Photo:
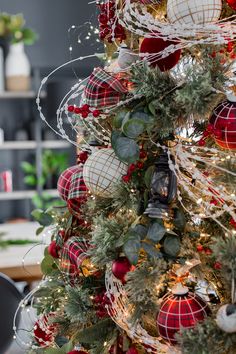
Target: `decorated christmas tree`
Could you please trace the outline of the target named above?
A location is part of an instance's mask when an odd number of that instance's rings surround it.
[[[21,312],[31,304],[37,311],[38,318],[33,322],[32,339],[28,344],[30,353],[66,354],[136,354],[151,353],[236,354],[236,183],[236,91],[235,74],[236,0],[105,0],[97,3],[100,39],[105,45],[105,64],[95,68],[87,79],[75,85],[64,99],[57,111],[57,134],[78,146],[78,164],[63,172],[58,182],[58,191],[66,206],[43,211],[37,209],[33,214],[41,224],[38,234],[48,226],[52,239],[41,265],[44,276],[43,282],[21,303]],[[64,127],[67,121],[78,137],[75,142]],[[41,118],[46,121],[38,98],[37,100]],[[49,78],[42,81],[42,88]],[[20,341],[20,332],[15,335]]]

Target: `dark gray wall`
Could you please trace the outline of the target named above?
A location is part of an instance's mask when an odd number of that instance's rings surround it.
[[[80,25],[89,20],[94,22],[96,17],[96,7],[94,4],[88,5],[89,0],[0,0],[0,11],[4,11],[12,14],[23,13],[26,20],[26,25],[35,29],[39,34],[40,38],[38,42],[32,46],[27,48],[27,52],[30,58],[33,67],[54,67],[66,62],[69,58],[69,53],[68,28],[72,25]],[[86,46],[80,47],[76,46],[76,34],[74,37],[74,46],[75,50],[74,57],[94,52],[94,47]],[[83,67],[87,67],[91,65],[88,61],[85,61],[80,64]]]

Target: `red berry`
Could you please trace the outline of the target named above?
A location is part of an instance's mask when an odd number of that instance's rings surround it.
[[[85,104],[81,106],[81,110],[86,111],[90,111],[90,106],[87,104]]]
[[[198,145],[201,146],[205,146],[206,143],[204,139],[201,139],[198,141]]]
[[[138,161],[136,165],[138,169],[143,169],[144,165],[145,164],[141,161]]]
[[[130,176],[129,175],[126,175],[122,176],[122,178],[123,182],[128,183],[130,180]]]
[[[210,248],[206,248],[204,251],[206,255],[211,255],[213,253],[211,249]]]
[[[57,245],[55,240],[53,241],[52,241],[48,247],[48,253],[54,258],[59,258],[59,254],[58,253],[59,247]]]
[[[214,128],[213,124],[208,124],[206,128],[207,132],[212,133],[213,133],[214,129]]]
[[[86,111],[82,111],[81,115],[83,119],[84,118],[87,118],[89,113]]]
[[[81,108],[77,107],[74,109],[75,114],[80,114],[82,112]]]
[[[88,152],[86,151],[82,151],[78,156],[81,163],[85,163],[88,158]]]
[[[132,174],[136,169],[136,165],[135,164],[131,164],[128,168],[128,173],[130,174],[131,173]]]
[[[211,134],[207,131],[204,131],[203,134],[204,139],[205,138],[209,136]]]
[[[219,270],[223,267],[222,266],[220,262],[215,262],[214,267],[214,269]]]
[[[94,110],[93,113],[93,115],[95,118],[100,116],[101,112],[98,110]]]
[[[198,244],[200,245],[197,245],[197,251],[199,252],[203,252],[204,249],[202,245]]]
[[[102,318],[106,317],[107,316],[107,312],[106,309],[100,309],[97,311],[96,312],[97,317]]]
[[[210,204],[215,205],[215,206],[218,205],[218,202],[216,198],[212,197],[212,200],[211,198]]]
[[[139,156],[142,160],[143,159],[147,157],[147,155],[146,151],[142,150],[141,149]]]
[[[222,130],[218,129],[214,129],[214,136],[219,139],[222,138]]]
[[[232,217],[230,220],[230,225],[234,227],[236,230],[236,219],[235,221]]]
[[[108,20],[108,18],[106,14],[105,13],[101,13],[98,17],[98,19],[99,23],[104,24],[102,25],[107,24]]]
[[[215,51],[211,53],[211,57],[214,58],[216,57],[216,52]]]
[[[74,112],[75,108],[75,106],[71,105],[69,106],[68,107],[68,111],[70,112]]]

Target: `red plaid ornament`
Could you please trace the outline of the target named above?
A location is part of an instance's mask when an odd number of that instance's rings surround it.
[[[212,115],[210,119],[210,123],[213,127],[213,136],[216,144],[225,149],[236,150],[236,102],[226,100],[218,105],[214,110]]]
[[[183,293],[182,295],[171,293],[165,296],[159,311],[157,318],[157,324],[160,336],[167,341],[172,344],[176,344],[175,334],[182,328],[193,328],[198,321],[202,321],[210,312],[210,310],[206,302],[201,298],[195,294],[188,292]]]
[[[89,79],[84,91],[84,102],[90,106],[95,107],[99,109],[103,109],[110,106],[117,105],[122,98],[128,93],[127,89],[125,86],[125,80],[122,80],[116,77],[111,75],[101,68],[95,68]]]
[[[59,178],[58,182],[57,187],[58,192],[61,198],[66,201],[68,200],[69,191],[70,191],[71,178],[74,173],[78,172],[79,167],[76,165],[74,166],[70,167],[63,172],[62,173]]]
[[[86,195],[88,190],[84,182],[83,175],[83,166],[80,166],[75,173],[71,176],[69,192],[67,203],[68,208],[71,213],[76,217],[79,218],[80,216],[80,210],[81,206],[86,200]]]
[[[69,239],[65,244],[61,252],[60,263],[60,270],[63,274],[65,278],[72,286],[76,284],[79,279],[80,267],[85,259],[88,257],[87,252],[89,248],[89,244],[85,239],[74,236]]]

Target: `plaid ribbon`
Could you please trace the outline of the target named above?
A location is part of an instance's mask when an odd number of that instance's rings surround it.
[[[128,92],[126,87],[123,85],[122,80],[116,77],[111,75],[105,71],[101,68],[95,68],[89,79],[87,84],[85,88],[83,98],[85,103],[92,107],[100,108],[101,109],[105,107],[116,105],[124,96]]]
[[[75,217],[79,217],[80,215],[80,209],[81,205],[86,199],[86,193],[88,190],[84,182],[83,177],[83,167],[79,166],[77,171],[73,174],[71,178],[69,192],[67,204],[70,211]]]
[[[79,279],[80,267],[85,259],[88,257],[86,252],[87,252],[89,248],[89,244],[85,239],[78,237],[74,236],[69,239],[65,244],[61,252],[60,263],[60,270],[66,279],[71,285],[75,285]]]

